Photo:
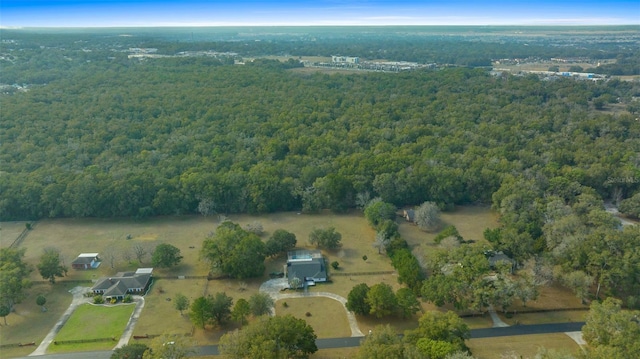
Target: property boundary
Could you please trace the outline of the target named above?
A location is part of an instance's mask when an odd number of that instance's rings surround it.
[[[396,271],[385,271],[365,272],[340,272],[332,271],[330,276],[355,276],[376,275],[389,275],[396,274]]]
[[[83,343],[90,343],[101,342],[116,341],[117,339],[113,337],[109,338],[104,338],[84,339],[70,340],[58,341],[54,341],[53,344],[56,345],[72,344]]]
[[[13,248],[18,246],[24,239],[26,237],[30,230],[34,229],[37,223],[38,222],[28,222],[25,224],[25,228],[11,244],[8,248]]]

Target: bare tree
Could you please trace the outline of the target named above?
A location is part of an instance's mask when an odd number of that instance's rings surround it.
[[[107,263],[108,263],[111,269],[114,269],[117,259],[117,255],[116,257],[117,250],[112,246],[108,246],[104,251],[100,253],[100,257]]]
[[[390,238],[387,237],[386,233],[379,231],[377,232],[376,233],[375,242],[373,243],[373,247],[377,249],[379,254],[381,254],[383,250],[385,250],[387,246],[388,246],[390,242]]]
[[[135,256],[139,263],[142,264],[143,262],[144,257],[149,254],[149,253],[148,249],[144,246],[140,244],[134,244],[132,248]]]
[[[425,202],[415,210],[415,221],[418,226],[423,230],[428,231],[434,231],[438,229],[441,223],[440,216],[440,211],[437,205],[433,202]]]
[[[200,201],[197,208],[197,211],[201,214],[206,217],[207,216],[215,213],[215,203],[212,198],[204,197],[200,197],[199,199]]]

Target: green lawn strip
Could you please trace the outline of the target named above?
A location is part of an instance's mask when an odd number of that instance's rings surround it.
[[[74,312],[54,339],[55,342],[74,340],[86,340],[102,338],[114,338],[118,341],[123,332],[135,307],[135,304],[107,306],[95,306],[90,304],[86,304],[78,307]],[[53,352],[60,348],[66,351],[72,347],[76,350],[80,349],[95,350],[107,348],[112,348],[115,344],[112,342],[97,342],[93,343],[84,343],[83,345],[73,344],[53,344],[49,347],[49,351]]]

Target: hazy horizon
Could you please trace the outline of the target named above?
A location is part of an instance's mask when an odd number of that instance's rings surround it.
[[[285,1],[270,2],[249,0],[221,1],[187,0],[183,1],[161,0],[3,0],[0,4],[0,26],[4,28],[49,27],[65,28],[120,27],[200,27],[245,26],[474,26],[561,26],[640,25],[640,6],[637,0],[614,0],[605,4],[591,0],[580,1],[568,0],[542,0],[536,3],[518,3],[502,0],[481,3],[468,0],[432,1],[349,0]]]

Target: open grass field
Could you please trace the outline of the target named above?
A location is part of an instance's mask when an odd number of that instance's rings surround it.
[[[0,223],[0,248],[6,248],[10,246],[15,240],[25,229],[26,221],[13,221],[11,222],[4,222]]]
[[[512,358],[534,358],[541,347],[558,351],[565,351],[571,353],[578,353],[580,348],[568,335],[561,333],[556,333],[552,334],[543,334],[477,339],[470,339],[465,342],[470,349],[474,357],[479,359]]]
[[[285,315],[289,314],[306,321],[313,328],[318,338],[326,338],[347,337],[351,336],[351,332],[345,310],[341,303],[329,298],[317,297],[310,297],[308,298],[301,298],[289,299],[277,301],[275,305],[276,315]],[[304,314],[308,312],[312,315],[308,317]],[[288,307],[283,307],[286,301]]]
[[[129,304],[107,305],[99,305],[85,304],[78,306],[68,320],[54,339],[54,345],[49,346],[48,352],[52,353],[76,351],[89,350],[107,350],[113,348],[121,336],[135,307],[134,303]],[[80,340],[97,339],[99,338],[114,338],[114,342],[108,342],[63,344],[55,345],[55,342],[74,340]]]
[[[144,256],[142,265],[138,263],[132,250],[135,245],[147,246],[149,252],[158,243],[170,243],[178,247],[184,257],[183,264],[171,269],[154,269],[154,276],[205,276],[209,267],[198,259],[202,242],[208,234],[214,231],[219,222],[217,217],[183,216],[153,218],[141,220],[125,219],[64,219],[40,221],[19,246],[26,248],[26,261],[35,266],[44,248],[53,247],[59,249],[67,266],[81,252],[98,252],[103,260],[102,265],[96,270],[80,271],[70,270],[68,276],[52,287],[48,284],[37,284],[29,292],[24,302],[16,307],[17,313],[7,317],[12,330],[0,329],[2,343],[40,341],[71,302],[71,296],[67,291],[77,284],[67,284],[64,280],[75,279],[92,280],[127,270],[134,270],[139,266],[149,266],[150,256]],[[338,261],[340,266],[337,272],[348,274],[332,276],[330,283],[321,284],[309,290],[330,292],[346,297],[354,285],[365,282],[370,286],[382,282],[390,284],[396,291],[399,287],[395,274],[355,275],[364,272],[394,271],[389,259],[372,246],[375,234],[359,210],[345,214],[327,213],[308,215],[291,212],[255,216],[245,215],[231,215],[228,219],[244,226],[258,220],[264,227],[263,240],[267,240],[276,229],[284,229],[297,235],[298,248],[314,249],[308,242],[309,233],[315,228],[335,227],[342,235],[342,247],[334,251],[323,251],[328,262]],[[261,284],[269,278],[268,273],[282,270],[286,260],[285,256],[265,260],[266,269],[264,277],[243,281],[226,279],[207,281],[203,279],[158,279],[145,298],[146,304],[134,332],[135,335],[191,332],[192,327],[186,315],[182,317],[172,304],[176,293],[183,293],[192,300],[201,295],[223,292],[235,299],[247,298],[258,291]],[[454,224],[463,237],[481,242],[483,229],[498,227],[497,216],[488,207],[465,206],[441,215],[445,224]],[[538,301],[527,303],[527,308],[574,308],[579,306],[579,301],[571,292],[559,287],[544,289]],[[423,232],[398,217],[400,232],[417,254],[428,253],[430,248],[436,248],[433,239],[436,234]],[[366,332],[377,325],[390,323],[400,332],[415,327],[421,312],[409,320],[377,320],[373,318],[358,318],[361,331]],[[196,328],[192,337],[201,345],[216,343],[225,330],[234,329],[237,325],[232,323],[223,329],[203,330]],[[49,288],[47,313],[40,313],[35,301],[37,288]],[[550,322],[546,316],[516,315],[513,319],[502,318],[506,321],[517,320],[523,324],[537,321]],[[488,317],[473,317],[465,319],[471,328],[489,327],[491,323]],[[3,236],[21,231],[25,223],[1,223]],[[330,330],[323,329],[322,317],[310,312],[320,336],[335,336]],[[309,310],[288,300],[290,306],[286,311],[300,318]],[[422,303],[423,310],[438,310],[432,304]],[[28,354],[33,349],[20,350],[18,355]],[[35,270],[31,279],[42,281]],[[349,335],[349,328],[346,324],[342,330]]]

